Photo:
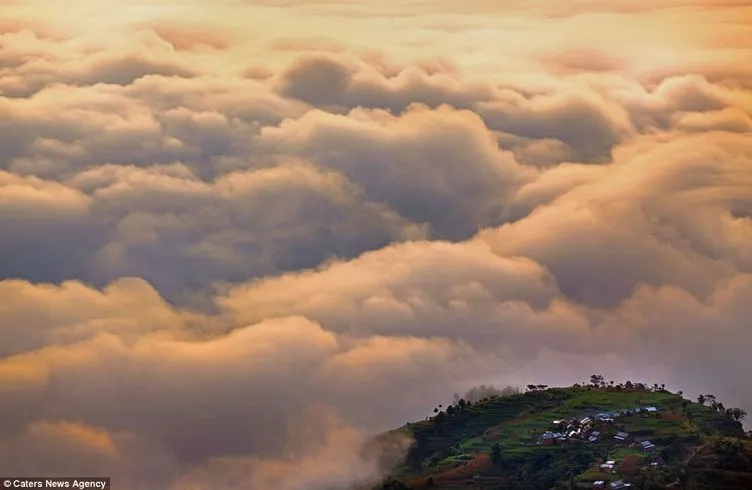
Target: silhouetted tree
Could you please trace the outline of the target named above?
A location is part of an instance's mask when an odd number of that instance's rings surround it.
[[[702,405],[703,405],[706,403],[706,399],[705,395],[701,394],[697,396],[697,402]]]

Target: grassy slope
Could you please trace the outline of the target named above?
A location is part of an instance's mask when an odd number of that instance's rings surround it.
[[[644,455],[640,451],[617,444],[612,437],[617,430],[626,430],[639,439],[650,439],[665,455],[672,454],[675,461],[668,460],[661,477],[668,478],[684,464],[682,457],[695,446],[702,435],[739,436],[740,428],[707,407],[689,403],[687,409],[692,416],[692,421],[683,415],[683,399],[678,395],[666,392],[616,390],[612,389],[554,388],[545,391],[496,398],[473,405],[462,416],[449,418],[438,432],[433,420],[409,424],[401,430],[411,433],[416,441],[406,464],[396,475],[416,489],[429,476],[433,476],[438,488],[482,488],[468,484],[474,474],[485,477],[485,489],[506,485],[515,488],[550,488],[549,484],[555,481],[584,482],[597,479],[614,480],[618,476],[600,473],[597,469],[597,460],[630,458],[624,469],[633,479]],[[543,446],[535,444],[538,435],[548,429],[552,420],[593,415],[598,412],[638,407],[653,405],[661,408],[660,415],[633,415],[619,418],[614,426],[599,427],[604,435],[599,443],[574,446]],[[490,463],[488,456],[495,442],[501,445],[504,462],[499,467]],[[711,470],[698,467],[692,477],[698,481]],[[706,460],[703,453],[696,456],[696,464]]]

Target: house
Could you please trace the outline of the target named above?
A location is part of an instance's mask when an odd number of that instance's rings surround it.
[[[628,433],[624,432],[618,432],[614,437],[615,440],[622,441],[622,442],[628,440],[630,436]]]
[[[641,448],[646,451],[651,451],[655,449],[657,447],[649,441],[642,441],[640,444]]]
[[[580,420],[580,425],[583,426],[587,425],[592,423],[592,419],[590,417],[586,417]]]
[[[610,473],[614,473],[615,471],[615,465],[612,463],[605,463],[600,465],[600,468],[602,472]]]
[[[545,445],[553,445],[558,435],[550,432],[546,432],[539,437],[539,443],[541,443]]]
[[[597,441],[598,439],[598,437],[594,435],[591,435],[588,439],[589,442],[593,443]]]
[[[656,467],[661,467],[665,464],[664,463],[663,459],[658,455],[654,453],[650,456],[651,466],[655,465]]]
[[[605,464],[615,465],[616,463],[616,461],[614,460],[610,460],[605,462],[607,463]]]
[[[593,431],[591,434],[591,436],[599,437],[600,435],[600,431]]]
[[[646,407],[643,409],[649,413],[654,413],[658,412],[658,409],[656,407],[652,406],[648,407]]]
[[[593,487],[596,488],[604,488],[605,486],[605,481],[601,480],[599,480],[593,482]]]
[[[609,487],[614,490],[620,490],[626,488],[630,488],[632,485],[630,483],[626,483],[621,480],[619,480],[611,483],[610,483]]]
[[[618,490],[632,487],[632,483],[626,483],[622,480],[618,480],[613,482],[609,485],[611,489]]]

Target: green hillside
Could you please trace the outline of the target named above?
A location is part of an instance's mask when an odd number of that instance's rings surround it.
[[[530,385],[525,393],[488,397],[472,403],[461,400],[445,407],[437,407],[427,420],[409,424],[395,431],[410,435],[415,441],[404,463],[379,489],[559,489],[584,488],[681,489],[752,489],[752,440],[747,439],[740,422],[747,414],[742,410],[725,407],[711,395],[702,396],[696,401],[690,401],[657,385],[650,387],[640,383],[607,384],[601,376],[594,375],[589,383],[560,388]]]

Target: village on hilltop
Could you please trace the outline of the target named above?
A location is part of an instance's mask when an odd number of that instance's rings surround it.
[[[627,408],[620,410],[587,415],[581,418],[574,417],[567,420],[553,420],[551,430],[546,431],[538,437],[537,443],[542,445],[565,444],[594,443],[602,441],[608,433],[613,443],[626,445],[631,448],[637,448],[650,454],[650,466],[657,467],[663,464],[661,458],[653,453],[657,447],[647,439],[638,442],[631,434],[613,428],[616,419],[620,417],[637,414],[657,414],[660,410],[654,406],[641,407]],[[600,464],[599,468],[602,473],[616,474],[618,461],[614,459]],[[627,483],[622,480],[617,480],[608,484],[608,488],[612,490],[619,490],[633,487],[631,483]],[[606,488],[606,480],[597,480],[592,483],[592,488]]]

